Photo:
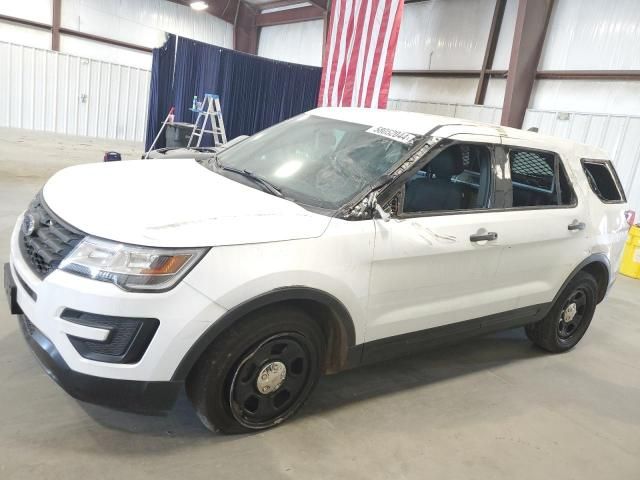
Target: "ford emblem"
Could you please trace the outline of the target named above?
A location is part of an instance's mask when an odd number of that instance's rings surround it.
[[[36,220],[32,214],[26,213],[23,220],[21,229],[24,235],[29,236],[33,234],[36,228]]]

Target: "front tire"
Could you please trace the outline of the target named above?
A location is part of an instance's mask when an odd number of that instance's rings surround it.
[[[592,320],[597,302],[598,285],[594,277],[586,272],[579,272],[567,285],[563,290],[547,315],[540,321],[526,326],[525,331],[529,339],[539,347],[553,353],[560,353],[571,349],[579,342],[586,332]]]
[[[314,320],[302,310],[292,307],[265,308],[245,318],[221,335],[200,358],[187,380],[187,393],[204,425],[211,430],[226,433],[238,433],[269,428],[279,424],[297,412],[307,399],[318,381],[325,350],[325,342],[323,332]]]

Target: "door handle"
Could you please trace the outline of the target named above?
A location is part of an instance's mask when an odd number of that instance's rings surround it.
[[[575,222],[568,225],[568,229],[569,231],[584,230],[586,226],[587,225],[583,222]]]
[[[488,233],[480,234],[473,234],[469,237],[471,242],[486,241],[492,241],[497,239],[499,235],[495,232],[486,232]]]

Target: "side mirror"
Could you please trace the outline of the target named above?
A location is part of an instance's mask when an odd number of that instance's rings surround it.
[[[374,210],[384,222],[389,222],[390,218],[391,218],[390,214],[385,211],[379,204],[377,200],[377,194],[372,194],[374,195],[372,199],[371,204]],[[394,177],[387,175],[383,175],[373,184],[371,186],[372,190],[377,190],[383,187],[392,181]]]
[[[390,214],[385,211],[384,210],[380,205],[376,203],[375,209],[376,211],[384,222],[389,222],[391,217]]]

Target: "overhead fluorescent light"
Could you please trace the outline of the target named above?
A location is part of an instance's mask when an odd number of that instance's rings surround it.
[[[283,6],[277,7],[268,8],[261,10],[260,14],[273,13],[282,11],[295,9],[305,7],[312,6],[312,3],[303,1],[301,2]]]
[[[208,8],[208,4],[206,2],[202,1],[195,1],[190,4],[190,7],[195,10],[198,11],[206,10]]]

